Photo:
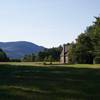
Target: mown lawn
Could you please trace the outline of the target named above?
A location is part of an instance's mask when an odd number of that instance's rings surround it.
[[[21,65],[15,64],[17,65],[11,64],[0,64],[0,100],[42,100],[100,100],[100,65],[56,65],[42,66],[44,65],[38,66],[40,65],[36,66],[31,64],[32,65]]]

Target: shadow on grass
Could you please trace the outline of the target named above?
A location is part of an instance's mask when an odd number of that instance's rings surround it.
[[[84,68],[78,68],[59,66],[51,66],[47,67],[35,66],[37,67],[30,66],[4,65],[0,65],[0,98],[4,98],[3,99],[4,100],[18,100],[18,98],[22,98],[22,100],[62,100],[99,100],[100,98],[100,69]]]

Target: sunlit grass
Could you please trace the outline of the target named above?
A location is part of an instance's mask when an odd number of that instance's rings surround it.
[[[46,63],[44,66],[44,62],[4,62],[0,62],[0,64],[4,64],[15,65],[30,66],[38,66],[45,67],[56,66],[60,67],[58,66],[69,67],[82,68],[100,68],[100,64],[60,64],[60,62],[52,62],[52,66],[50,63],[51,62],[45,62]]]

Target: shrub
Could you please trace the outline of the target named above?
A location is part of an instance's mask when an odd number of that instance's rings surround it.
[[[46,62],[44,60],[43,65],[46,65]]]
[[[94,64],[100,64],[100,57],[95,57],[94,60]]]

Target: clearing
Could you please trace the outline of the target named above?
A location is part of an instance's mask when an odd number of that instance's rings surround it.
[[[76,65],[44,65],[41,63],[1,63],[0,66],[0,100],[16,100],[20,99],[25,100],[100,100],[100,64],[96,65],[80,65],[82,64]]]

